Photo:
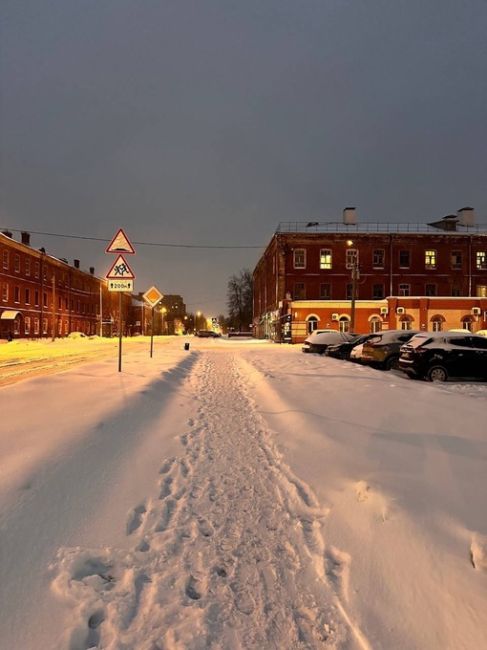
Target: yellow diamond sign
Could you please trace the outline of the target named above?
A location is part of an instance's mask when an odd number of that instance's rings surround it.
[[[150,287],[143,295],[144,300],[152,307],[153,307],[164,297],[162,293],[154,286]]]

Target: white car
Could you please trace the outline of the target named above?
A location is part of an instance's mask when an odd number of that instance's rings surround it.
[[[347,333],[340,332],[336,330],[331,330],[323,331],[317,330],[310,335],[305,341],[302,350],[304,352],[316,352],[320,354],[323,354],[328,346],[350,340],[354,337]]]

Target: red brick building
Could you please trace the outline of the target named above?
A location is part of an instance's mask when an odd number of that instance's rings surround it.
[[[14,240],[11,233],[3,231],[0,235],[0,337],[30,337],[65,336],[74,331],[90,335],[96,333],[99,322],[100,288],[104,282],[95,276],[93,267],[87,272],[81,271],[79,260],[75,260],[72,267],[67,261],[48,254],[42,248],[38,250],[30,247],[30,237],[28,233],[22,233],[20,242]],[[107,306],[110,299],[106,296]]]
[[[353,209],[344,210],[344,223],[322,224],[316,222],[280,224],[254,271],[254,329],[256,336],[275,339],[302,340],[311,329],[340,328],[346,330],[350,322],[355,284],[355,331],[364,332],[377,328],[398,326],[396,316],[411,317],[408,321],[417,325],[420,319],[423,329],[434,329],[430,316],[441,315],[450,328],[467,326],[472,329],[486,328],[487,302],[487,231],[472,224],[472,209],[466,208],[456,217],[449,216],[434,225],[388,224],[357,224]],[[438,314],[429,314],[429,305],[433,306]]]

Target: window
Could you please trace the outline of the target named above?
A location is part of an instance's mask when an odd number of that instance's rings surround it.
[[[372,298],[375,299],[380,299],[384,298],[384,284],[374,284],[373,287],[372,294]]]
[[[24,331],[25,335],[29,335],[30,333],[30,329],[31,321],[30,317],[25,317],[24,324]]]
[[[462,328],[469,331],[472,331],[473,325],[473,319],[471,316],[467,316],[462,318]]]
[[[375,316],[370,319],[370,332],[373,333],[380,332],[382,327],[382,322],[380,318],[381,317]]]
[[[428,296],[436,296],[437,294],[437,284],[427,283],[425,286],[425,295]]]
[[[2,300],[3,302],[7,302],[8,300],[9,290],[9,286],[6,282],[2,284]]]
[[[436,250],[426,250],[425,253],[425,268],[428,269],[435,269],[436,267],[437,258],[437,254]]]
[[[30,290],[31,289],[27,288],[25,290],[25,303],[26,305],[30,305]]]
[[[451,268],[454,269],[462,269],[462,252],[460,251],[452,251],[451,254]]]
[[[62,308],[62,300],[61,296],[58,296],[58,309],[61,310]]]
[[[352,299],[353,289],[353,284],[351,283],[347,283],[346,288],[346,298],[347,300],[351,300]]]
[[[444,317],[440,315],[436,315],[431,318],[432,327],[432,331],[434,332],[438,332],[442,331],[443,327],[443,324],[445,321]]]
[[[69,331],[69,327],[67,319],[64,324],[64,334],[67,335],[68,335]]]
[[[17,254],[15,254],[14,257],[14,272],[16,273],[20,273],[20,256]]]
[[[28,256],[25,260],[25,274],[26,276],[30,276],[31,272],[31,261],[29,257]]]
[[[34,295],[34,302],[35,306],[39,306],[39,291],[37,290],[35,290]]]
[[[476,268],[479,270],[487,270],[487,252],[485,251],[477,251],[476,254]]]
[[[62,334],[62,320],[63,319],[59,318],[58,323],[58,336],[61,336]]]
[[[487,285],[477,285],[476,288],[476,296],[479,297],[487,298]]]
[[[47,282],[48,277],[47,274],[47,268],[45,265],[43,268],[43,278],[44,282]]]
[[[293,299],[296,300],[301,300],[305,299],[306,295],[305,294],[305,287],[304,283],[294,283],[294,288]]]
[[[307,330],[308,334],[310,334],[317,329],[318,329],[318,318],[315,316],[309,316],[307,319]]]
[[[324,283],[320,284],[320,299],[325,299],[323,300],[331,299],[331,284],[327,283]]]
[[[350,330],[350,318],[347,316],[341,316],[339,320],[339,331],[342,332],[349,332]]]
[[[385,249],[375,249],[373,252],[373,267],[376,268],[384,268],[385,253]]]
[[[40,264],[39,262],[35,262],[34,265],[34,276],[35,278],[39,278],[40,276]]]
[[[297,269],[305,269],[306,267],[306,250],[304,249],[295,249],[293,252],[293,260],[294,268]]]
[[[9,252],[5,250],[4,252],[3,250],[3,269],[5,270],[9,270]]]
[[[412,318],[408,316],[404,316],[400,318],[401,330],[411,330],[412,328]]]
[[[19,321],[16,317],[13,322],[14,332],[14,334],[20,334],[20,326]]]
[[[15,286],[14,289],[14,302],[16,303],[20,303],[20,288],[17,286]]]
[[[48,333],[48,322],[47,318],[43,318],[42,321],[42,332],[44,335]]]
[[[346,268],[351,270],[352,269],[356,268],[358,264],[358,251],[359,250],[350,248],[346,250]]]
[[[328,270],[332,269],[332,250],[328,249],[321,249],[320,252],[320,269],[324,270]]]
[[[399,296],[410,296],[410,284],[399,284]]]
[[[400,268],[409,268],[410,266],[410,251],[408,250],[400,250],[399,253],[399,264]]]
[[[45,292],[43,292],[43,305],[46,309],[48,306],[48,300],[47,293]]]
[[[34,335],[39,335],[39,318],[35,318],[34,321]]]
[[[452,287],[451,293],[452,297],[460,297],[461,295],[461,289],[457,287]]]

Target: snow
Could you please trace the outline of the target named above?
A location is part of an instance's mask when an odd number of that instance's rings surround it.
[[[145,344],[126,347],[123,374],[116,373],[115,349],[54,375],[36,377],[0,389],[2,412],[0,439],[1,614],[0,637],[5,648],[134,649],[226,649],[303,648],[470,650],[487,647],[487,508],[487,430],[486,425],[487,385],[480,383],[433,385],[331,358],[301,354],[301,347],[240,340],[191,340],[190,352],[184,351],[182,337],[158,346],[151,361]],[[78,350],[93,342],[75,341]]]

